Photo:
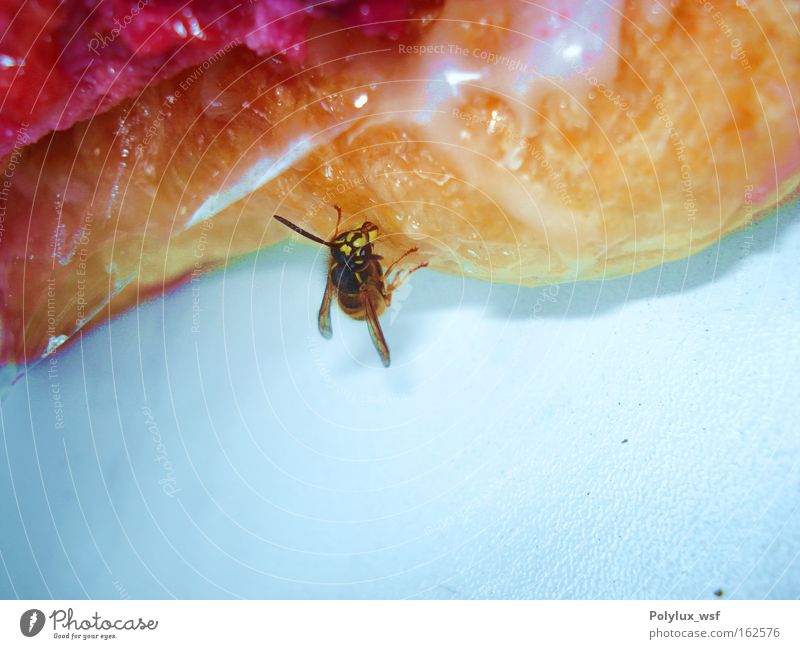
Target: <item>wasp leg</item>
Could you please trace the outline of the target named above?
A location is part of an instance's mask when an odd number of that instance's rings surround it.
[[[362,285],[360,292],[361,297],[365,311],[366,319],[371,338],[384,366],[388,368],[390,365],[390,352],[381,328],[374,302],[375,299],[380,299],[380,294],[369,290],[365,285]]]
[[[384,291],[384,295],[387,301],[388,302],[393,291],[397,290],[410,276],[410,275],[419,270],[428,266],[428,262],[424,262],[407,270],[398,271],[393,278]]]
[[[330,315],[332,300],[335,292],[332,279],[329,273],[327,280],[326,286],[319,312],[318,325],[320,333],[324,338],[329,339],[332,337],[331,319]]]
[[[331,240],[335,240],[338,235],[341,222],[342,218],[342,209],[337,205],[332,205],[337,211],[337,221],[335,231],[333,236]]]
[[[389,265],[384,273],[384,280],[385,282],[394,267],[403,259],[407,256],[414,253],[418,251],[418,247],[413,247],[405,252],[396,259]]]

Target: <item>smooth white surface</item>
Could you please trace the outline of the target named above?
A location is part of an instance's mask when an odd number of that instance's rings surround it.
[[[0,595],[7,597],[140,597],[713,598],[717,588],[736,598],[800,597],[800,365],[797,348],[800,332],[800,228],[796,205],[698,255],[627,279],[535,289],[491,285],[425,272],[416,274],[383,321],[393,355],[392,369],[382,369],[364,325],[335,314],[333,341],[322,340],[315,328],[325,269],[318,250],[273,248],[125,315],[57,354],[55,377],[44,363],[12,388],[2,404],[0,459]],[[54,382],[64,405],[64,429],[55,428]],[[193,295],[200,303],[199,333],[192,333]]]

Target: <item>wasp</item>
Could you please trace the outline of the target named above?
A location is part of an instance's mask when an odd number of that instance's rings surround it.
[[[333,238],[327,241],[305,230],[283,217],[274,215],[277,220],[302,236],[329,248],[330,252],[326,286],[319,312],[318,323],[319,331],[324,338],[330,339],[332,335],[330,312],[334,294],[342,311],[353,319],[366,321],[372,340],[385,368],[390,366],[390,352],[380,325],[379,316],[390,306],[392,293],[414,272],[427,266],[427,262],[421,263],[409,269],[397,272],[390,281],[389,276],[401,260],[418,251],[416,247],[409,249],[392,262],[384,272],[381,262],[383,258],[375,253],[373,247],[378,235],[378,226],[366,220],[359,228],[339,232],[342,219],[342,209],[334,204],[338,216]]]

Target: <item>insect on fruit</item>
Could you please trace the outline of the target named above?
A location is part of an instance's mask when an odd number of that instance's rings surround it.
[[[273,215],[276,219],[299,234],[330,249],[330,255],[326,286],[319,312],[318,327],[323,337],[328,338],[332,336],[330,309],[334,294],[342,311],[356,320],[366,320],[371,337],[385,367],[390,366],[390,353],[379,322],[379,317],[390,304],[392,294],[413,272],[427,266],[427,262],[419,264],[410,269],[398,273],[389,282],[389,275],[399,262],[409,255],[418,251],[415,246],[401,255],[384,271],[381,264],[382,257],[373,252],[373,245],[378,235],[378,227],[367,220],[359,228],[338,233],[342,217],[342,208],[335,206],[338,215],[336,229],[331,240],[327,241],[308,232],[279,215]]]

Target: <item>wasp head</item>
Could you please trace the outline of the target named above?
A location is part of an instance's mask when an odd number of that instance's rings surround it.
[[[370,245],[376,240],[378,233],[378,227],[370,222],[364,222],[360,228],[349,231],[340,236],[332,242],[334,248],[347,257],[359,254],[360,249]]]

